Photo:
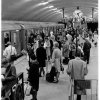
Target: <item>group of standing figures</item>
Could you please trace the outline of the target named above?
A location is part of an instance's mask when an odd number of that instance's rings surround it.
[[[33,99],[31,100],[37,100],[37,92],[39,88],[39,77],[41,77],[43,72],[43,76],[45,76],[46,75],[44,69],[45,66],[46,68],[46,73],[48,73],[48,64],[51,63],[52,68],[51,69],[52,71],[54,67],[55,69],[55,73],[57,73],[53,76],[55,76],[55,82],[58,82],[62,64],[68,64],[67,74],[71,76],[71,78],[76,79],[84,79],[84,75],[86,75],[87,74],[86,67],[87,69],[86,65],[89,64],[90,53],[91,45],[92,47],[91,42],[93,43],[93,37],[91,33],[90,31],[87,39],[82,37],[79,33],[79,35],[76,40],[76,37],[71,36],[70,34],[66,34],[66,35],[67,36],[63,37],[63,41],[60,40],[60,36],[59,34],[56,39],[55,37],[56,36],[52,33],[50,37],[45,36],[47,37],[41,36],[39,35],[34,38],[34,37],[31,33],[31,37],[29,39],[29,44],[27,46],[27,50],[29,58],[28,57],[29,63],[28,76],[28,80],[32,86],[32,88],[31,92],[33,96]],[[80,94],[79,96],[78,94],[77,98],[81,98]],[[76,47],[76,42],[77,40],[77,45]],[[76,54],[76,50],[77,48],[77,52]],[[49,72],[52,73],[51,71]],[[74,72],[73,74],[71,73]],[[52,79],[53,80],[54,82],[54,79]],[[64,60],[63,58],[64,56]],[[82,42],[83,41],[85,42]],[[72,71],[73,70],[75,71]]]

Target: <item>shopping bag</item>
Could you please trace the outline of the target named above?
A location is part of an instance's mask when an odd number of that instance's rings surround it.
[[[60,69],[63,73],[64,69],[64,68],[62,64],[60,65]]]
[[[32,86],[28,83],[27,86],[25,93],[26,96],[30,96],[32,94],[30,94]]]

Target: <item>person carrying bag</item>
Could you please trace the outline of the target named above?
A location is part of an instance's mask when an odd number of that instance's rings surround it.
[[[26,96],[30,96],[32,94],[30,94],[32,87],[28,81],[26,88],[25,93]]]
[[[31,54],[30,57],[30,67],[28,71],[28,82],[31,84],[28,84],[30,94],[32,95],[32,100],[37,100],[37,93],[39,89],[39,64],[36,58],[35,54]],[[29,85],[30,85],[30,86],[29,87]],[[30,90],[30,88],[31,88],[31,89]]]
[[[77,99],[74,100],[81,100],[81,94],[86,94],[86,93],[85,89],[78,89],[74,87],[74,80],[85,80],[85,74],[86,76],[88,72],[87,67],[87,65],[85,61],[81,60],[80,55],[81,54],[77,52],[75,59],[73,59],[69,61],[67,70],[66,70],[68,75],[70,76],[70,80],[71,88],[70,87],[71,93],[69,99],[69,100],[74,97],[76,98],[76,96],[74,94],[78,94],[77,95]],[[73,93],[73,96],[72,95]]]

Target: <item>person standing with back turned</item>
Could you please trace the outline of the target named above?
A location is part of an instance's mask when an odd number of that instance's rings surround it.
[[[85,74],[86,76],[88,72],[86,62],[80,59],[79,56],[80,58],[80,53],[77,52],[75,59],[73,59],[69,61],[67,70],[66,70],[68,75],[70,76],[72,82],[73,84],[73,80],[84,80],[85,76]],[[75,100],[81,100],[81,94],[79,95],[80,92],[82,92],[83,94],[84,90],[80,90],[82,91],[74,89],[74,93],[78,95],[77,96],[77,99],[73,99]],[[79,94],[77,94],[77,93],[78,93]]]

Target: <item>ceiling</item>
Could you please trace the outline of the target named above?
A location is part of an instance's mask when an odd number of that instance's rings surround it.
[[[81,11],[82,11],[84,16],[91,17],[92,13],[92,7],[94,7],[94,18],[97,19],[98,19],[98,0],[2,0],[2,20],[8,20],[25,21],[30,21],[47,22],[56,22],[63,18],[62,9],[64,6],[65,10],[65,17],[70,18],[68,17],[73,16],[73,12],[74,12],[77,6],[79,6]]]

